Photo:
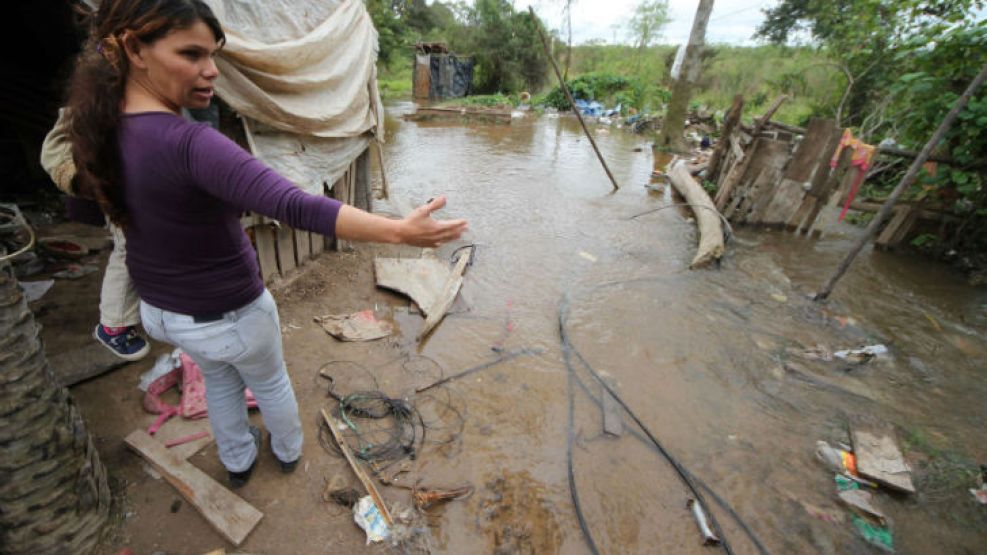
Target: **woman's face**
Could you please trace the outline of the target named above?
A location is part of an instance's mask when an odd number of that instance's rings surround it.
[[[201,109],[209,106],[213,93],[213,83],[219,73],[213,57],[219,46],[210,28],[200,20],[187,28],[172,30],[162,38],[150,44],[138,43],[138,50],[131,57],[131,77],[172,110],[177,112],[181,108]]]

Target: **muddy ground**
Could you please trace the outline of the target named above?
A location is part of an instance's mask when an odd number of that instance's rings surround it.
[[[865,251],[826,305],[807,298],[839,260],[859,229],[844,225],[819,241],[773,232],[738,229],[720,269],[688,272],[696,239],[690,214],[672,209],[631,221],[634,213],[675,202],[668,189],[646,190],[652,160],[642,137],[600,130],[597,139],[623,188],[613,196],[576,123],[559,118],[491,125],[403,121],[389,117],[388,167],[394,193],[416,202],[443,192],[451,197],[447,217],[469,217],[478,257],[467,273],[462,302],[422,346],[414,338],[423,321],[404,298],[374,288],[371,262],[377,247],[319,257],[274,290],[280,311],[287,360],[307,434],[302,463],[295,475],[281,475],[267,449],[250,483],[238,493],[266,515],[241,550],[260,554],[382,552],[383,546],[368,546],[348,511],[322,499],[324,488],[357,484],[342,459],[324,448],[318,433],[318,409],[335,405],[318,370],[334,375],[338,392],[373,389],[415,401],[428,426],[428,437],[399,481],[433,487],[474,486],[474,495],[432,510],[416,522],[434,553],[591,553],[569,490],[575,484],[587,530],[601,553],[713,553],[702,546],[685,502],[693,495],[624,414],[624,436],[602,435],[598,387],[587,366],[572,362],[577,353],[594,371],[609,374],[627,405],[674,456],[734,510],[771,553],[872,553],[835,497],[833,475],[814,459],[815,440],[848,441],[847,425],[859,417],[891,423],[919,488],[914,497],[878,493],[899,553],[981,553],[987,550],[987,512],[967,493],[987,455],[983,432],[987,391],[987,291],[968,286],[950,269],[907,255]],[[71,388],[107,465],[116,499],[114,522],[102,552],[197,554],[228,545],[165,481],[151,477],[121,439],[153,419],[142,411],[136,383],[152,358]],[[37,305],[49,353],[84,344],[95,321],[99,274],[61,284]],[[314,316],[368,309],[397,324],[395,336],[362,344],[336,342],[311,320]],[[888,345],[891,355],[855,367],[812,354],[878,343]],[[413,398],[409,390],[522,349],[528,353]],[[709,502],[736,554],[759,552],[727,510]],[[189,459],[218,481],[226,479],[212,446]],[[407,508],[409,490],[386,486],[385,498]],[[560,310],[569,345],[560,344]],[[456,244],[435,253],[446,260]]]

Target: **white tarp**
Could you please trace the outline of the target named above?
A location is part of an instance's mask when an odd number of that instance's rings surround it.
[[[216,83],[217,94],[246,119],[255,156],[308,192],[322,195],[324,182],[330,186],[343,175],[352,160],[367,148],[372,133],[383,141],[383,115],[376,82],[377,33],[361,0],[207,0],[223,26],[228,41],[216,60],[221,74]]]
[[[377,33],[361,0],[328,1],[324,0],[207,0],[223,26],[227,36],[227,43],[216,60],[221,74],[216,83],[217,94],[238,112],[269,126],[294,133],[327,137],[355,137],[377,127],[382,118],[376,83]]]

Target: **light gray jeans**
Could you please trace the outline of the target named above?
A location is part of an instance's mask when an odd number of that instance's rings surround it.
[[[249,386],[257,400],[264,422],[271,435],[272,450],[279,459],[286,462],[294,461],[300,457],[303,437],[297,404],[284,361],[280,326],[276,303],[266,288],[264,293],[250,303],[236,310],[224,313],[222,320],[197,324],[191,316],[163,310],[141,301],[140,312],[144,328],[154,339],[180,347],[201,367],[206,387],[209,421],[218,446],[220,459],[228,471],[241,472],[249,468],[257,456],[256,448],[249,430],[244,389]]]

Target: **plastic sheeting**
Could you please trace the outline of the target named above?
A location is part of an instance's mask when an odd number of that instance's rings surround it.
[[[266,126],[255,121],[248,121],[252,138],[254,154],[279,173],[307,192],[319,195],[323,194],[323,183],[331,188],[334,182],[342,176],[348,168],[352,160],[356,159],[368,146],[372,136],[368,133],[359,137],[348,137],[344,138],[308,136],[285,132]]]
[[[215,85],[218,95],[239,113],[280,130],[323,137],[355,137],[375,128],[383,118],[376,83],[377,33],[361,0],[269,0],[252,2],[243,0],[207,0],[221,22],[227,35],[227,43],[216,60],[221,73]]]

